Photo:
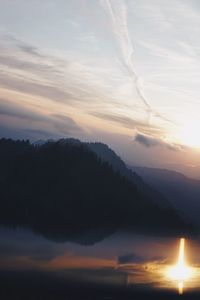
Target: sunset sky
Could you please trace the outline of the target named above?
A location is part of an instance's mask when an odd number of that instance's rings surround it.
[[[33,141],[42,139],[68,137],[72,136],[83,140],[104,142],[111,146],[125,161],[131,164],[178,170],[193,177],[200,177],[199,151],[200,147],[200,87],[199,83],[200,73],[200,4],[198,0],[78,0],[43,0],[0,0],[0,137],[29,138]]]

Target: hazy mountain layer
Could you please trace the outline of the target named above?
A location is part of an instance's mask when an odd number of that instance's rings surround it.
[[[147,182],[150,186],[156,189],[165,196],[174,207],[181,212],[184,217],[194,223],[200,228],[200,181],[198,180],[189,178],[182,174],[181,173],[169,170],[152,168],[138,167],[131,168],[140,175],[146,183]]]

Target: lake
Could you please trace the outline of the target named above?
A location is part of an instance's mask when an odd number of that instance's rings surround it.
[[[93,245],[81,245],[77,243],[67,242],[56,242],[37,235],[25,230],[15,229],[0,229],[0,277],[1,281],[0,294],[5,299],[19,299],[15,297],[30,299],[47,299],[81,299],[84,294],[84,299],[92,297],[94,299],[125,299],[137,294],[140,299],[146,295],[150,295],[166,297],[170,296],[170,299],[178,296],[178,282],[167,277],[167,269],[176,263],[178,255],[179,245],[179,238],[158,238],[146,236],[117,233]],[[185,251],[187,262],[195,271],[194,276],[184,282],[184,286],[183,297],[191,296],[198,297],[200,284],[199,285],[200,243],[196,240],[190,240],[186,239],[186,247]]]

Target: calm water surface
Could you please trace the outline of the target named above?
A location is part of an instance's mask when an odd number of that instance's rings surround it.
[[[60,243],[49,240],[25,230],[16,230],[0,229],[0,272],[4,279],[11,274],[24,274],[29,273],[49,276],[65,283],[69,282],[99,286],[131,288],[146,290],[168,290],[177,293],[177,282],[169,280],[166,274],[166,269],[177,261],[179,241],[178,239],[160,238],[154,238],[145,236],[127,235],[118,233],[113,235],[94,245],[86,246],[75,243],[67,242]],[[184,293],[188,293],[199,290],[200,286],[199,265],[200,267],[200,242],[193,240],[186,240],[186,257],[188,264],[195,269],[195,276],[184,283]]]

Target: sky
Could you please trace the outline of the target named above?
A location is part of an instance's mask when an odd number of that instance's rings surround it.
[[[106,143],[116,151],[128,164],[171,169],[180,171],[192,177],[200,178],[199,150],[200,146],[200,84],[200,4],[197,0],[59,0],[0,0],[0,137],[23,138],[33,141],[52,138],[75,137],[85,141],[100,141]]]

